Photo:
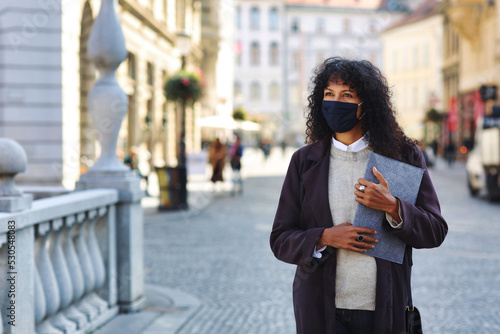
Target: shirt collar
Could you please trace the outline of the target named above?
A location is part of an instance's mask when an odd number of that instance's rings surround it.
[[[333,137],[332,138],[332,145],[338,149],[349,152],[358,152],[362,150],[368,146],[369,144],[368,140],[367,140],[366,136],[363,136],[363,137],[359,139],[355,142],[350,145],[346,145],[337,140]]]

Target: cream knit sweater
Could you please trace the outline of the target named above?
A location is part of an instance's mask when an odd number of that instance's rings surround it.
[[[336,296],[335,302],[337,308],[361,310],[375,310],[376,282],[377,267],[375,259],[370,256],[342,249],[337,249]],[[329,202],[334,226],[346,222],[353,222],[356,208],[358,204],[355,200],[354,187],[359,178],[363,177],[368,159],[369,149],[365,148],[358,152],[345,152],[332,145],[330,158],[329,181]]]

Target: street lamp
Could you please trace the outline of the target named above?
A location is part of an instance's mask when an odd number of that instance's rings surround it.
[[[179,150],[178,169],[182,175],[180,179],[180,205],[187,209],[187,177],[186,154],[186,143],[185,139],[186,131],[186,98],[180,100],[181,106],[181,130],[179,144]],[[181,69],[184,70],[186,65],[186,57],[189,55],[191,47],[191,36],[184,31],[182,31],[177,34],[177,41],[176,45],[178,50],[181,55]]]
[[[176,44],[178,50],[181,55],[181,61],[182,59],[181,68],[183,70],[185,69],[186,61],[186,56],[189,55],[191,48],[191,37],[188,33],[184,31],[181,31],[177,33],[177,37]]]
[[[185,132],[186,128],[185,124],[186,114],[186,99],[181,99],[181,130],[179,144],[179,152],[178,167],[186,168],[185,137]],[[181,55],[181,69],[184,70],[186,65],[186,56],[189,55],[191,47],[191,36],[184,31],[182,31],[177,34],[177,41],[176,45],[178,50]],[[186,181],[187,184],[187,178]]]

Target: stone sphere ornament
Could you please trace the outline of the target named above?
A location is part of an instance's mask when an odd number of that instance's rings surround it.
[[[26,154],[22,146],[14,140],[7,138],[0,138],[0,196],[21,196],[22,192],[15,185],[14,180],[15,174],[26,171],[27,159]]]

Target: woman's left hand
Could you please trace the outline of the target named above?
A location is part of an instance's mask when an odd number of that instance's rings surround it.
[[[387,182],[381,173],[373,166],[372,172],[379,181],[378,185],[363,178],[358,180],[358,184],[355,185],[355,190],[354,194],[358,197],[354,198],[357,202],[373,209],[387,212],[395,219],[399,221],[400,220],[398,210],[399,205],[398,201],[391,193]],[[365,186],[364,191],[360,191],[360,186]]]

